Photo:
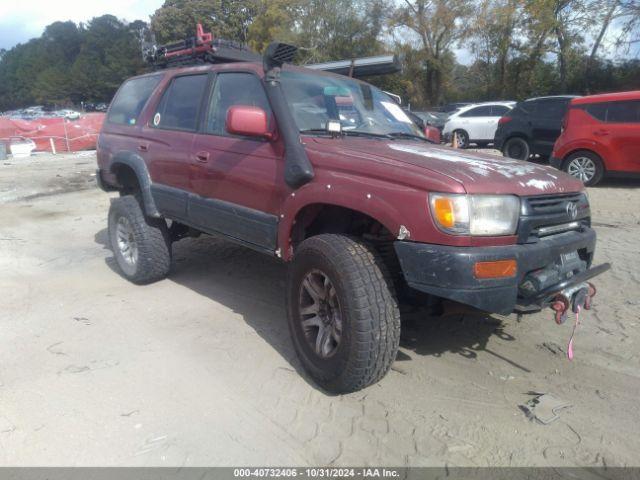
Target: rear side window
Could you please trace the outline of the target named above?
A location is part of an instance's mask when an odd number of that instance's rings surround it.
[[[119,90],[109,110],[107,121],[111,123],[129,125],[135,125],[140,114],[152,93],[162,78],[162,75],[154,75],[129,80],[125,82]]]
[[[538,100],[537,105],[536,116],[538,117],[554,119],[561,119],[566,112],[568,100],[564,99],[550,99],[548,100]]]
[[[496,116],[500,117],[504,115],[510,111],[510,109],[505,106],[495,105],[491,107],[491,116]]]
[[[198,123],[198,117],[202,101],[208,78],[206,74],[175,77],[165,91],[152,119],[152,126],[158,128],[175,130],[196,131]]]
[[[585,109],[591,116],[600,121],[605,122],[607,117],[608,103],[598,103],[586,105]]]
[[[262,84],[258,77],[250,73],[222,73],[217,75],[214,89],[211,97],[208,116],[206,126],[206,132],[218,135],[230,135],[226,130],[226,117],[229,108],[236,105],[259,107],[267,113],[267,118],[271,119],[271,110]]]
[[[491,111],[492,107],[490,106],[481,106],[479,107],[473,108],[461,114],[460,117],[478,117],[491,116]]]
[[[619,102],[612,102],[608,104],[607,115],[607,123],[640,123],[640,101],[621,101]]]
[[[535,114],[537,102],[531,101],[527,102],[518,103],[515,108],[511,111],[512,115],[517,116],[525,116]]]
[[[579,108],[582,108],[593,117],[603,122],[612,123],[640,123],[640,100],[630,101],[607,102],[584,105]]]

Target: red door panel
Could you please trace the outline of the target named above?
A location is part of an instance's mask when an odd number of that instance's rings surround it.
[[[187,132],[172,131],[168,130],[164,131],[144,127],[139,147],[145,148],[145,156],[152,182],[184,190],[190,190],[190,165],[191,161],[190,156],[191,149],[195,134]],[[153,130],[151,134],[145,130]]]
[[[253,73],[243,72],[225,72],[217,75],[211,95],[203,128],[204,132],[196,135],[192,148],[191,169],[191,179],[193,191],[203,197],[227,202],[274,215],[279,215],[279,207],[286,192],[284,181],[283,147],[281,141],[269,141],[259,138],[251,138],[228,134],[226,127],[226,118],[229,108],[235,105],[245,105],[263,109],[269,117],[273,128],[273,120],[270,107],[260,78]]]
[[[640,123],[629,123],[621,124],[612,123],[604,125],[602,129],[597,129],[593,134],[600,137],[602,142],[606,142],[609,146],[610,158],[606,158],[607,169],[615,171],[640,172]]]
[[[195,137],[192,148],[191,171],[192,187],[194,192],[204,197],[226,201],[246,207],[277,215],[285,192],[283,167],[284,169],[283,151],[281,143],[205,134],[200,134]]]

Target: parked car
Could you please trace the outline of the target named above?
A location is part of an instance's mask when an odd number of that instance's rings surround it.
[[[15,136],[9,138],[9,149],[11,153],[14,158],[22,158],[31,156],[33,150],[35,150],[36,146],[35,142],[31,139],[19,136]]]
[[[465,148],[474,143],[479,146],[485,146],[493,142],[496,129],[500,118],[511,110],[516,102],[508,102],[490,102],[468,105],[461,108],[450,116],[446,122],[443,131],[443,135],[446,142],[452,141],[453,134],[458,137],[458,147]]]
[[[640,91],[625,92],[587,96],[572,100],[564,120],[563,131],[555,143],[551,161],[552,165],[579,179],[589,186],[597,184],[606,175],[625,175],[633,174],[640,175]]]
[[[442,131],[446,122],[449,118],[452,115],[462,108],[472,104],[471,103],[465,102],[460,102],[456,103],[451,103],[443,105],[429,112],[438,117],[439,121],[437,125],[440,129],[442,133]]]
[[[67,119],[71,120],[75,120],[80,118],[81,114],[77,111],[69,109],[64,109],[59,111],[59,113]]]
[[[494,147],[502,152],[504,156],[521,160],[527,160],[533,155],[538,155],[542,157],[548,157],[553,150],[553,146],[561,131],[562,120],[570,102],[576,96],[549,96],[529,99],[519,103],[499,120],[494,139]]]
[[[408,116],[416,123],[422,131],[427,139],[434,143],[438,144],[441,143],[441,133],[439,129],[423,119],[425,118],[416,112],[411,111],[407,109],[403,109]]]
[[[414,111],[413,113],[421,118],[426,124],[437,128],[441,133],[444,128],[445,123],[449,116],[448,114],[439,112],[421,111]]]
[[[167,69],[129,79],[120,87],[110,107],[98,141],[98,184],[105,190],[121,193],[112,199],[108,215],[108,238],[121,275],[139,285],[162,279],[170,273],[172,243],[186,237],[213,234],[289,264],[284,289],[289,330],[302,365],[323,388],[333,392],[355,391],[380,380],[388,371],[397,354],[401,326],[397,295],[416,291],[427,305],[439,305],[444,298],[490,312],[506,313],[544,308],[561,297],[569,304],[583,305],[594,291],[587,281],[607,269],[608,265],[591,266],[596,240],[584,187],[577,179],[538,165],[451,149],[430,143],[400,107],[374,86],[351,78],[283,64],[275,56],[280,50],[270,45],[263,60]],[[346,114],[339,121],[338,103]]]

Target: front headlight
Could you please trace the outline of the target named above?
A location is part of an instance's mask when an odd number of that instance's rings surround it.
[[[458,235],[489,236],[512,235],[516,232],[519,217],[520,201],[518,197],[510,195],[475,195],[431,193],[429,197],[432,216],[440,229],[447,233]]]

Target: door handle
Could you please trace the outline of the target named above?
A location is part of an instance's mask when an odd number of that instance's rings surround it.
[[[609,134],[609,132],[610,131],[601,129],[602,130],[597,130],[593,132],[595,134],[593,135],[601,136],[605,136]]]
[[[204,163],[208,162],[210,156],[209,152],[201,151],[197,153],[196,154],[196,160],[200,162]]]
[[[149,144],[147,143],[142,143],[138,145],[138,150],[142,152],[147,152],[148,150]]]

